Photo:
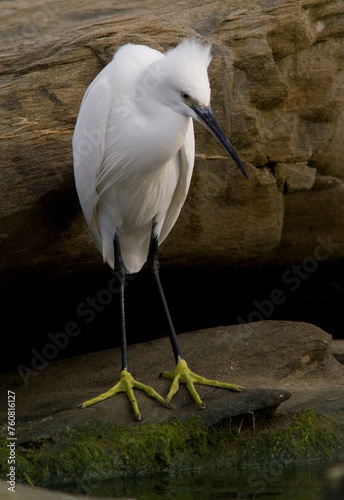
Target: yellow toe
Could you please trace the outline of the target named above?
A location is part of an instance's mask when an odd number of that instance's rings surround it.
[[[231,384],[208,379],[200,376],[194,373],[189,369],[185,360],[180,357],[179,358],[173,373],[167,372],[161,373],[162,378],[173,380],[169,391],[166,397],[166,402],[169,403],[178,390],[180,381],[186,383],[187,388],[196,403],[202,410],[205,406],[196,390],[194,386],[196,384],[215,387],[223,388],[238,392],[243,391],[242,387],[235,384]]]
[[[171,407],[162,396],[161,396],[151,387],[136,381],[128,371],[125,368],[121,373],[119,382],[107,391],[94,398],[84,402],[80,406],[81,408],[85,408],[105,400],[121,392],[125,392],[127,395],[133,409],[136,419],[140,421],[141,417],[136,398],[133,390],[134,388],[145,392],[149,396],[157,400],[166,407],[171,408]]]

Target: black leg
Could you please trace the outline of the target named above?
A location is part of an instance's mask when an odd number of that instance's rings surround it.
[[[114,241],[115,268],[115,275],[119,283],[120,293],[120,299],[121,321],[121,332],[122,354],[122,370],[126,369],[129,371],[128,365],[127,346],[126,330],[125,315],[125,301],[124,296],[126,281],[126,270],[122,259],[119,239],[117,234],[115,234]]]
[[[182,358],[182,355],[175,330],[173,324],[163,290],[160,279],[159,272],[160,267],[158,257],[158,239],[154,232],[155,226],[155,221],[153,220],[151,236],[149,252],[147,261],[148,267],[153,274],[155,281],[163,307],[168,325],[169,330],[169,334],[172,347],[176,362],[177,364],[179,358]]]
[[[136,389],[146,392],[147,395],[155,399],[167,408],[173,408],[170,404],[152,388],[135,380],[130,373],[128,365],[127,352],[126,327],[125,322],[125,307],[124,296],[127,274],[121,254],[119,238],[115,233],[114,242],[115,267],[114,272],[119,284],[120,296],[121,318],[122,355],[122,368],[119,382],[107,391],[98,396],[86,401],[79,406],[85,408],[105,400],[121,392],[125,392],[130,401],[133,410],[137,420],[141,420],[141,417],[134,391]]]

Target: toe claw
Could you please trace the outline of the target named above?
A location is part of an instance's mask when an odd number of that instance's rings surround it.
[[[162,372],[159,374],[159,378],[173,380],[174,376],[175,375],[169,372]]]
[[[176,408],[170,403],[171,399],[172,398],[166,397],[165,400],[165,405],[168,409],[173,410]]]

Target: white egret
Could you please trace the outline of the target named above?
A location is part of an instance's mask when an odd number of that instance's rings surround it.
[[[170,401],[179,388],[179,381],[183,381],[198,405],[205,408],[193,384],[210,385],[240,391],[240,386],[205,379],[190,371],[182,355],[161,285],[159,275],[158,246],[167,236],[176,222],[188,192],[194,164],[194,143],[193,118],[205,126],[216,138],[233,159],[243,174],[248,178],[245,168],[230,142],[216,120],[210,107],[210,87],[207,72],[211,59],[210,46],[193,39],[184,41],[164,54],[143,45],[126,44],[116,52],[113,59],[99,74],[89,86],[82,101],[73,138],[74,173],[80,203],[94,241],[104,259],[115,272],[119,282],[121,310],[122,368],[119,382],[107,392],[83,403],[82,407],[90,406],[120,392],[126,392],[131,402],[136,418],[141,419],[133,388],[140,389],[166,406],[170,406]],[[153,389],[136,381],[129,372],[126,340],[124,295],[127,273],[138,273],[146,261],[155,278],[169,326],[169,333],[176,363],[174,373],[163,372],[162,377],[172,379],[171,387],[165,399]]]

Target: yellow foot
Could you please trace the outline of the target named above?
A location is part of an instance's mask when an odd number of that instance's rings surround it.
[[[196,390],[195,389],[194,384],[198,384],[203,385],[223,388],[238,392],[242,391],[244,389],[237,385],[210,380],[200,376],[190,371],[185,360],[180,357],[179,356],[178,361],[173,373],[168,372],[164,372],[161,374],[161,378],[170,379],[172,382],[170,389],[165,401],[168,405],[172,398],[178,390],[180,381],[185,382],[188,389],[195,402],[196,402],[202,410],[205,406]]]
[[[140,421],[141,417],[136,399],[134,393],[133,388],[137,389],[142,390],[149,396],[155,399],[165,406],[165,407],[172,408],[170,404],[152,388],[139,382],[135,380],[129,372],[125,368],[120,375],[120,381],[106,392],[81,404],[79,408],[85,408],[95,404],[111,397],[121,392],[125,392],[130,400],[136,419]]]

